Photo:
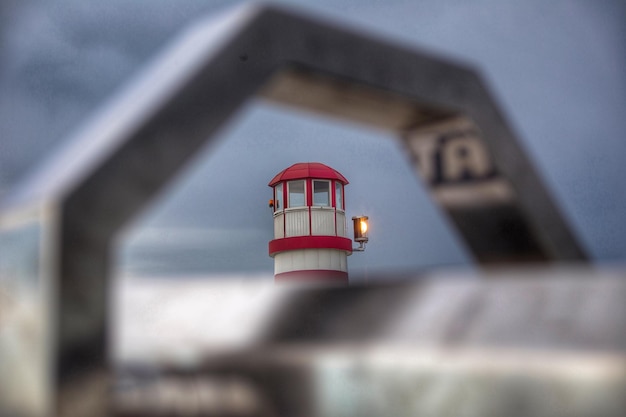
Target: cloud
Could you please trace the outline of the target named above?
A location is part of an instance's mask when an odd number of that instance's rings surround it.
[[[417,47],[423,46],[479,64],[505,112],[524,140],[524,144],[586,241],[598,258],[626,258],[626,231],[622,217],[626,209],[626,194],[619,191],[623,188],[626,120],[621,112],[626,104],[626,7],[620,2],[556,2],[534,1],[507,3],[495,0],[464,1],[411,1],[321,0],[314,5],[304,0],[284,2],[301,4],[335,18],[344,19]],[[215,248],[211,253],[225,267],[272,264],[263,249],[272,231],[266,205],[269,192],[267,181],[278,171],[298,161],[319,160],[337,168],[352,181],[347,193],[350,210],[374,215],[373,224],[379,227],[366,256],[351,260],[352,265],[417,265],[467,261],[464,254],[391,139],[363,128],[254,103],[223,129],[222,141],[211,146],[176,184],[139,223],[153,231],[142,236],[144,247],[173,247],[186,239],[194,245],[213,248],[216,241],[241,242],[250,254],[245,261]],[[0,199],[2,188],[14,183],[48,154],[171,38],[197,16],[237,1],[179,0],[106,1],[61,0],[54,2],[13,2],[0,51]],[[170,263],[203,265],[203,251],[191,252],[192,260],[168,258]],[[256,230],[253,241],[247,241],[236,232],[228,239],[219,230]],[[150,258],[160,265],[165,263],[156,251]]]
[[[180,249],[192,247],[200,247],[210,249],[227,247],[235,247],[239,245],[245,245],[248,241],[260,238],[264,239],[267,238],[266,231],[261,229],[200,228],[160,227],[147,227],[136,229],[126,233],[122,238],[125,245],[147,248]]]
[[[114,91],[118,89],[161,48],[168,39],[203,10],[214,8],[224,2],[209,3],[193,0],[175,2],[163,1],[148,1],[126,2],[117,0],[105,2],[65,0],[57,2],[15,2],[8,10],[0,58],[2,62],[0,84],[0,181],[13,183],[20,178],[75,129]]]
[[[160,227],[137,229],[120,237],[117,248],[118,270],[121,275],[144,276],[201,274],[205,275],[230,271],[264,272],[271,275],[273,263],[267,252],[267,243],[271,237],[266,231],[258,229],[231,229],[209,228],[206,224],[203,228],[191,229]]]

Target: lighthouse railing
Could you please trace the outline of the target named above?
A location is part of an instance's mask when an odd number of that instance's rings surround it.
[[[337,236],[346,237],[346,222],[345,211],[331,207],[313,206],[304,206],[306,207],[287,208],[274,213],[274,238],[279,239],[289,237],[314,235],[327,236]]]
[[[315,235],[332,236],[336,235],[336,230],[335,226],[336,220],[336,215],[334,207],[311,207],[311,234]]]
[[[298,208],[288,208],[284,210],[285,232],[285,237],[302,236],[310,235],[309,211],[308,207],[300,207]]]
[[[285,237],[285,219],[284,212],[282,209],[281,211],[275,212],[274,215],[274,238],[276,239],[280,239]]]
[[[344,211],[339,209],[336,209],[335,219],[336,229],[336,235],[342,237],[347,237],[346,216]]]

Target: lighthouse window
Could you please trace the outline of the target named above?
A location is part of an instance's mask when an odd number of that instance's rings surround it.
[[[305,184],[304,180],[300,180],[296,181],[292,181],[288,182],[288,199],[289,207],[300,207],[306,205],[305,200]]]
[[[280,183],[275,187],[274,204],[274,210],[277,211],[283,209],[283,203],[282,205],[283,195],[283,185],[284,184]]]
[[[330,206],[330,181],[325,181],[313,180],[313,206]]]
[[[338,182],[335,182],[335,194],[336,208],[343,210],[344,209],[343,205],[342,190],[342,184]]]

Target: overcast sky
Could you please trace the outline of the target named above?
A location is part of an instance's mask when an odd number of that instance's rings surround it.
[[[304,0],[287,2],[380,35],[467,61],[480,68],[526,148],[591,254],[600,261],[626,260],[626,167],[626,7],[624,1],[385,0]],[[394,138],[351,125],[253,101],[222,131],[220,144],[210,147],[152,210],[139,220],[126,254],[133,272],[150,274],[237,271],[271,271],[274,263],[267,255],[267,243],[272,237],[272,216],[266,205],[271,192],[266,183],[280,170],[299,161],[319,161],[338,169],[352,182],[346,189],[348,215],[367,214],[372,218],[371,242],[366,252],[349,257],[351,271],[360,276],[369,271],[469,264],[470,258],[414,176]],[[4,3],[0,60],[0,197],[53,151],[137,71],[149,64],[151,58],[178,32],[197,17],[235,5],[239,1],[183,0],[107,1],[59,0]]]

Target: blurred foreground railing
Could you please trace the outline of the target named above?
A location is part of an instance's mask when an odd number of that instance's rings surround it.
[[[174,295],[171,283],[129,281],[119,291],[124,304],[118,309],[117,378],[112,397],[119,416],[167,415],[172,416],[381,416],[433,415],[492,416],[622,416],[626,411],[626,335],[622,330],[626,322],[626,270],[560,269],[492,272],[478,279],[444,272],[437,276],[349,287],[274,288],[257,281],[194,282],[182,284]],[[195,316],[187,330],[176,325],[186,314]],[[169,313],[151,309],[154,302],[170,304]],[[201,300],[220,298],[220,304],[201,307]],[[215,332],[230,326],[239,329],[231,334]],[[245,306],[254,318],[254,323],[245,322]],[[153,292],[145,298],[146,288]],[[138,311],[151,312],[142,317]]]

